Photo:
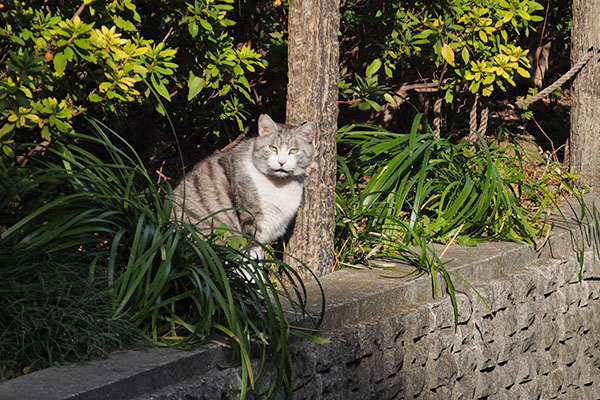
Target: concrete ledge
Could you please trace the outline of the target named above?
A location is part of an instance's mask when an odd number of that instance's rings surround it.
[[[485,243],[473,248],[451,247],[443,258],[448,269],[464,277],[482,293],[497,318],[492,319],[487,308],[468,287],[455,279],[460,312],[459,324],[455,327],[450,303],[441,289],[438,298],[432,300],[431,277],[382,279],[382,270],[342,270],[324,277],[321,282],[325,291],[327,308],[322,335],[333,340],[330,345],[303,344],[298,353],[298,387],[294,397],[319,399],[486,398],[600,398],[600,303],[600,268],[588,251],[581,284],[577,278],[579,268],[572,246],[573,232],[557,228],[540,254],[529,246],[512,243]],[[168,349],[116,352],[107,359],[47,369],[0,384],[0,399],[231,399],[236,398],[240,381],[238,368],[221,369],[229,361],[224,351],[216,345],[209,344],[189,353]],[[320,305],[316,285],[308,283],[309,309],[318,310]]]
[[[2,383],[0,387],[0,400],[12,400],[89,399],[126,399],[161,388],[167,382],[176,382],[197,374],[206,374],[227,364],[223,352],[216,345],[208,344],[196,350],[185,352],[167,348],[161,349],[148,349],[115,352],[107,359],[46,369]]]

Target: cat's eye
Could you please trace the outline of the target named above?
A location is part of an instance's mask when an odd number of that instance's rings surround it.
[[[297,154],[299,150],[295,148],[293,148],[289,150],[289,154]]]
[[[277,152],[277,150],[278,150],[276,146],[270,145],[269,148],[269,150],[273,152]]]

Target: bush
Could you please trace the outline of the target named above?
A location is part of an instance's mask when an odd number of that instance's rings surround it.
[[[558,185],[552,192],[548,187],[555,183],[561,186],[564,178],[556,172],[558,165],[546,168],[547,173],[539,178],[531,176],[530,164],[544,161],[540,155],[529,155],[519,147],[496,143],[488,145],[484,142],[481,150],[476,151],[471,143],[464,141],[455,144],[450,139],[438,138],[425,126],[423,133],[418,128],[423,121],[421,113],[414,121],[412,130],[407,134],[394,133],[375,126],[350,125],[340,129],[339,143],[349,148],[347,154],[339,157],[339,181],[336,193],[338,212],[336,239],[341,262],[364,261],[366,256],[381,255],[393,257],[411,246],[454,241],[464,245],[472,245],[485,240],[504,240],[533,243],[545,226],[543,210],[560,192]],[[572,189],[562,186],[567,191]]]
[[[234,248],[196,232],[193,226],[172,219],[173,204],[169,187],[160,187],[153,182],[136,154],[130,148],[127,153],[114,145],[97,122],[91,121],[99,136],[72,135],[78,143],[53,144],[46,150],[50,153],[42,160],[33,161],[27,175],[5,193],[0,205],[0,213],[9,216],[12,223],[0,232],[0,286],[15,286],[15,296],[8,300],[13,308],[28,303],[22,300],[31,291],[39,292],[41,300],[46,292],[38,286],[49,284],[50,302],[57,290],[62,290],[75,273],[78,281],[90,282],[77,290],[89,289],[83,307],[76,301],[64,309],[73,314],[61,326],[61,338],[78,319],[90,299],[101,298],[110,302],[110,314],[105,306],[90,318],[99,318],[98,336],[115,321],[123,321],[139,330],[155,344],[180,346],[203,342],[215,334],[230,339],[234,360],[242,365],[242,398],[255,379],[250,361],[251,354],[261,354],[264,362],[268,359],[276,363],[277,372],[269,391],[284,383],[290,392],[293,384],[293,355],[290,349],[290,335],[316,339],[304,328],[296,328],[290,318],[305,318],[306,294],[302,280],[292,268],[274,259],[264,261],[262,266],[248,256],[245,247]],[[14,355],[34,357],[26,348],[36,348],[31,342],[39,340],[40,336],[31,336],[17,343],[2,340],[0,353],[7,354],[15,347],[21,347]],[[26,270],[35,289],[23,292],[24,287],[11,284],[10,272],[24,264],[37,266]],[[38,354],[33,362],[29,358],[9,359],[12,364],[49,365],[62,350],[53,348]],[[73,331],[72,350],[75,358],[88,356],[87,349],[77,347],[83,340],[78,334],[89,328]],[[46,260],[55,260],[56,281],[44,281]],[[14,335],[20,326],[4,319],[0,329]],[[38,320],[39,314],[25,307],[29,320]],[[70,260],[77,268],[59,264],[57,260]],[[52,325],[42,318],[37,323],[42,326]],[[104,291],[97,291],[103,284],[107,285]],[[254,246],[249,237],[247,246]],[[52,332],[50,328],[39,335]]]
[[[341,83],[341,94],[351,106],[366,110],[382,111],[381,104],[404,100],[397,96],[405,96],[402,85],[419,83],[424,84],[423,88],[437,89],[447,103],[452,103],[457,94],[468,92],[489,96],[498,89],[505,91],[508,85],[515,86],[518,77],[530,77],[528,51],[518,44],[522,35],[526,36],[543,17],[536,13],[544,8],[538,2],[529,0],[485,0],[471,1],[455,0],[440,2],[397,2],[393,1],[365,2],[359,0],[346,3],[342,10],[343,36],[353,39],[346,44],[354,49],[352,58],[345,60],[346,72]]]
[[[278,359],[280,375],[275,379],[291,388],[290,334],[305,336],[284,317],[282,301],[302,313],[306,301],[302,280],[282,262],[267,261],[273,282],[253,273],[257,265],[243,254],[244,239],[228,246],[197,234],[191,226],[171,220],[172,203],[168,186],[156,186],[129,142],[144,151],[144,159],[167,159],[158,147],[174,154],[173,139],[163,138],[171,122],[191,153],[210,152],[213,141],[243,132],[254,102],[271,105],[280,116],[285,95],[287,1],[236,2],[229,0],[152,2],[140,9],[132,0],[96,1],[22,2],[11,0],[0,3],[0,68],[0,216],[0,257],[5,277],[12,273],[8,266],[35,265],[26,279],[59,288],[39,296],[53,298],[58,289],[73,293],[73,308],[86,309],[76,293],[64,288],[64,277],[76,272],[80,285],[102,301],[110,300],[110,318],[103,307],[87,322],[101,333],[122,325],[134,337],[137,328],[159,345],[193,343],[217,333],[230,337],[236,354],[243,367],[244,390],[254,382],[249,359],[252,349],[261,348]],[[543,185],[554,178],[551,174],[537,183],[527,177],[520,149],[482,142],[482,151],[474,152],[470,143],[457,143],[457,137],[441,139],[419,126],[425,120],[419,113],[408,135],[370,126],[352,125],[340,129],[337,241],[341,264],[368,260],[375,255],[407,256],[435,272],[427,247],[432,241],[471,244],[479,240],[502,239],[532,242],[543,227],[541,212],[553,194]],[[357,110],[380,112],[406,94],[404,84],[417,82],[460,111],[458,99],[501,92],[529,75],[528,51],[522,40],[541,20],[541,4],[531,0],[451,0],[439,2],[352,1],[342,3],[340,97],[352,110],[342,118],[357,120]],[[15,369],[52,363],[56,354],[29,347],[41,358],[25,357],[5,368]],[[123,141],[96,122],[88,123],[84,115],[108,122],[128,139]],[[131,337],[118,333],[120,338],[105,336],[107,345],[122,345]],[[35,271],[47,268],[59,278],[55,283]],[[0,281],[0,285],[22,291],[21,281]],[[73,345],[78,358],[98,351]],[[27,165],[26,152],[34,156],[28,168],[14,168],[14,161]],[[421,246],[422,254],[406,251],[413,245]],[[64,258],[70,262],[62,268],[53,261]],[[449,274],[437,263],[450,288]],[[21,315],[36,315],[25,306]],[[24,341],[9,346],[31,346]],[[254,274],[254,283],[242,278]]]
[[[25,259],[17,264],[4,261],[0,267],[0,306],[2,310],[0,317],[0,381],[39,369],[71,361],[81,361],[105,355],[112,349],[120,348],[142,339],[141,333],[128,318],[112,317],[112,301],[106,289],[106,278],[96,274],[93,280],[88,276],[89,264],[69,254],[65,256],[76,260],[45,258],[36,261]]]
[[[158,114],[148,119],[148,109],[164,114],[164,106],[150,92],[151,87],[164,102],[178,102],[172,106],[175,122],[185,118],[185,126],[205,131],[203,135],[236,129],[241,132],[247,116],[246,105],[252,102],[247,74],[263,67],[260,55],[246,45],[238,45],[229,31],[235,22],[226,16],[233,10],[233,0],[156,3],[151,7],[139,8],[130,0],[99,2],[87,0],[56,3],[7,1],[0,12],[4,24],[0,28],[0,46],[4,55],[0,60],[0,148],[4,156],[13,157],[16,144],[27,142],[48,142],[87,128],[84,121],[76,117],[85,112],[100,119],[111,118],[114,128],[121,128],[134,140],[138,139],[143,126],[153,122],[162,127],[157,121]]]

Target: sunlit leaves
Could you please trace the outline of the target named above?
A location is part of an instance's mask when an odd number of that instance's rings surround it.
[[[70,120],[79,110],[72,108],[65,99],[59,101],[53,97],[48,97],[31,103],[33,110],[35,110],[37,119],[33,120],[41,129],[41,134],[44,139],[50,141],[53,137],[58,135],[72,133],[72,126]]]
[[[254,101],[251,91],[251,75],[264,67],[262,56],[248,43],[236,43],[231,28],[235,23],[232,13],[237,4],[232,0],[202,0],[182,2],[171,8],[169,13],[157,15],[151,10],[141,10],[130,0],[103,2],[85,0],[84,12],[74,15],[68,4],[49,3],[48,7],[38,8],[25,2],[14,9],[2,10],[11,22],[0,27],[0,39],[7,43],[6,72],[0,79],[0,128],[6,132],[0,145],[14,146],[14,142],[6,142],[18,137],[55,139],[61,130],[42,127],[50,126],[47,120],[42,126],[29,122],[20,127],[7,121],[9,110],[18,114],[18,106],[36,111],[31,104],[51,97],[65,100],[73,112],[72,119],[85,110],[94,115],[103,114],[125,118],[132,108],[123,107],[124,103],[149,103],[162,113],[166,111],[150,93],[150,88],[164,101],[178,94],[204,110],[194,116],[205,120],[215,115],[227,125],[238,126],[242,131],[247,117],[247,104]],[[142,37],[143,23],[158,23],[157,27]],[[186,44],[184,50],[180,45],[184,40]]]
[[[413,122],[413,127],[409,133],[395,133],[370,125],[348,125],[339,130],[338,141],[350,150],[338,157],[339,179],[336,191],[338,252],[341,258],[362,261],[374,254],[400,258],[407,247],[432,242],[448,242],[453,237],[464,246],[485,240],[506,240],[532,242],[543,225],[539,212],[545,205],[551,195],[543,184],[526,178],[523,169],[522,151],[516,148],[502,146],[495,143],[476,151],[466,142],[457,143],[435,137],[429,129],[419,129],[425,124],[420,113]]]
[[[445,61],[452,66],[455,66],[455,57],[454,52],[451,47],[447,44],[444,44],[442,47],[440,52]]]
[[[223,112],[220,118],[227,119],[231,118],[236,120],[240,127],[244,124],[240,122],[242,115],[240,109],[241,104],[238,100],[238,96],[249,102],[254,101],[250,93],[250,83],[246,74],[256,72],[257,68],[264,68],[262,56],[248,45],[234,46],[233,38],[227,29],[236,23],[227,17],[228,13],[234,9],[233,0],[221,0],[216,1],[198,0],[187,3],[187,11],[178,24],[186,26],[190,36],[202,44],[202,48],[195,57],[195,62],[203,67],[193,68],[188,72],[187,87],[187,99],[201,103],[209,97],[218,97],[222,99],[221,104]]]
[[[112,26],[110,29],[103,25],[100,29],[93,29],[91,37],[91,41],[97,48],[104,49],[108,52],[114,51],[127,42],[126,39],[121,38],[121,34],[116,32],[116,26]]]
[[[424,4],[410,7],[401,3],[393,3],[389,11],[376,13],[375,20],[365,18],[366,23],[379,23],[391,32],[377,45],[382,48],[381,52],[375,53],[366,64],[367,68],[365,76],[355,77],[345,76],[341,86],[343,98],[350,100],[352,107],[357,101],[362,109],[369,109],[368,102],[382,103],[375,97],[382,97],[385,101],[390,102],[389,96],[383,96],[385,84],[403,78],[396,75],[397,68],[415,57],[424,62],[429,62],[435,71],[429,79],[433,80],[442,75],[445,80],[439,84],[444,91],[444,97],[447,102],[454,101],[456,91],[463,91],[466,86],[470,92],[489,96],[496,90],[505,90],[507,85],[515,85],[517,77],[529,77],[527,53],[515,44],[520,36],[527,35],[533,24],[544,18],[536,14],[543,9],[538,2],[530,0],[480,0],[476,1],[454,0],[443,8]],[[383,71],[373,72],[380,59]],[[376,83],[374,77],[380,78]]]
[[[120,30],[133,30],[134,24],[117,15],[112,18],[115,25],[95,28],[93,23],[86,23],[78,16],[72,18],[61,18],[36,9],[31,27],[22,29],[20,44],[22,48],[10,51],[10,56],[6,61],[8,72],[0,83],[0,121],[4,134],[0,145],[7,146],[17,130],[36,130],[42,138],[49,141],[58,136],[72,133],[71,119],[87,106],[86,102],[102,104],[104,109],[116,111],[118,102],[146,101],[137,87],[151,68],[153,77],[161,94],[166,91],[164,76],[172,74],[178,67],[172,60],[176,52],[163,44],[153,45],[152,41],[141,38],[127,39]],[[126,1],[123,7],[137,15],[134,5]],[[60,91],[65,98],[56,101],[56,91]],[[42,56],[34,56],[35,52],[41,52]]]
[[[59,38],[55,41],[54,45],[58,47],[62,47],[79,37],[86,35],[92,30],[94,23],[86,24],[77,16],[76,16],[72,19],[63,19],[54,27],[49,29],[48,34],[53,36],[47,36],[49,40],[54,36]]]

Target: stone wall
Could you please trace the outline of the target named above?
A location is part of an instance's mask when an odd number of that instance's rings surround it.
[[[431,278],[425,275],[414,278],[383,279],[379,270],[342,270],[321,279],[328,301],[322,336],[332,340],[330,344],[303,343],[297,354],[298,365],[294,398],[303,399],[600,399],[600,266],[589,252],[585,254],[581,282],[577,255],[571,251],[571,236],[564,233],[553,235],[541,256],[525,245],[506,243],[490,243],[471,248],[452,247],[444,256],[449,271],[462,276],[476,287],[493,312],[494,316],[473,290],[454,276],[460,315],[456,325],[449,297],[441,290],[432,299]],[[190,353],[166,351],[124,352],[105,360],[45,370],[0,384],[0,399],[215,399],[235,399],[240,382],[238,368],[218,368],[228,360],[223,350],[214,344]],[[318,296],[309,296],[315,303],[310,306],[318,309]],[[309,285],[309,295],[317,290]]]
[[[460,312],[459,323],[455,326],[451,304],[447,297],[403,306],[394,310],[373,313],[374,318],[348,322],[346,326],[331,329],[324,335],[332,341],[327,346],[306,342],[298,355],[301,367],[294,398],[305,399],[600,399],[600,283],[598,269],[584,270],[585,280],[578,282],[579,266],[574,258],[539,259],[509,275],[476,286],[495,314],[493,319],[484,304],[472,290],[457,294]],[[223,380],[190,378],[138,399],[194,399],[235,398],[230,390],[239,379],[234,373]]]
[[[388,317],[356,324],[352,330],[333,336],[334,342],[329,349],[312,346],[306,351],[305,372],[318,372],[300,398],[414,399],[600,399],[600,317],[598,305],[600,285],[598,280],[588,279],[578,283],[576,273],[580,267],[572,260],[559,259],[551,262],[535,263],[512,275],[479,287],[482,295],[489,301],[495,317],[491,318],[484,305],[471,294],[458,294],[460,309],[459,325],[454,326],[448,298],[410,306]]]

